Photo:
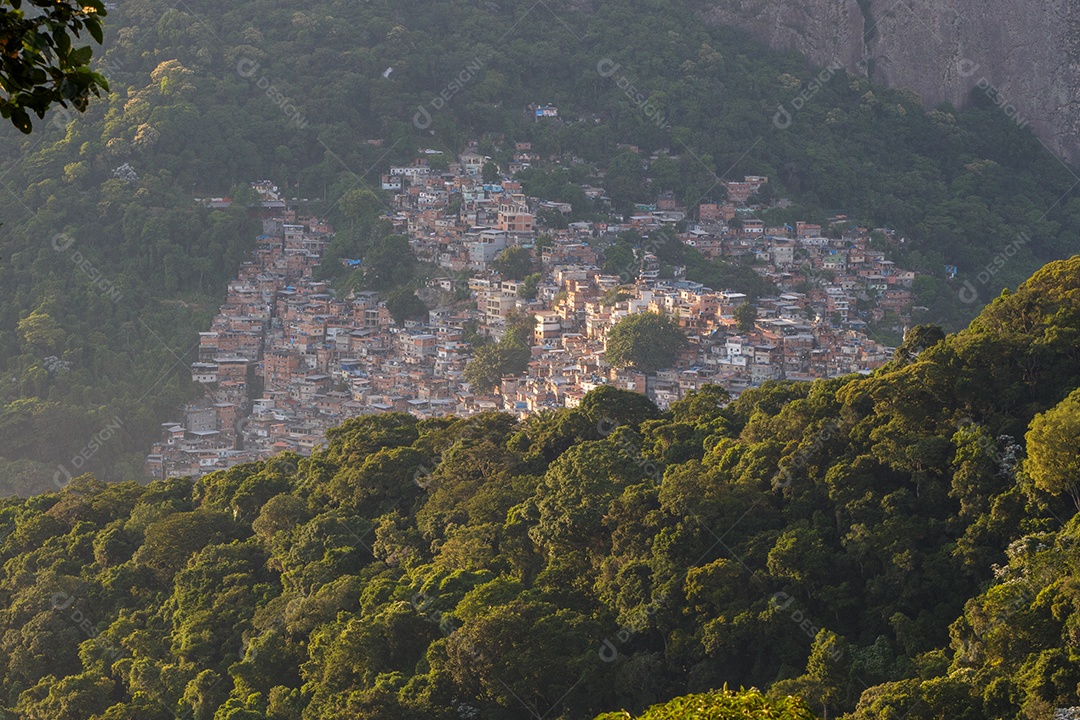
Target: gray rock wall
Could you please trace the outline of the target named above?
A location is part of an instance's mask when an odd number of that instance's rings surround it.
[[[707,20],[744,28],[774,47],[801,51],[816,64],[827,65],[837,60],[848,69],[887,86],[915,90],[929,106],[947,100],[960,108],[969,102],[972,87],[990,95],[1020,124],[1028,124],[1052,151],[1080,166],[1080,1],[1059,0],[829,0],[707,0],[701,10]]]

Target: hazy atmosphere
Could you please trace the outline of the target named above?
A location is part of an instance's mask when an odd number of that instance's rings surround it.
[[[1080,130],[1079,17],[1071,5],[872,0],[406,1],[0,0],[0,720],[1080,720]]]

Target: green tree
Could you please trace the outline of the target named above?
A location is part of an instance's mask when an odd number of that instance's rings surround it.
[[[526,276],[519,287],[519,297],[525,300],[533,300],[537,298],[538,285],[542,276],[538,273],[533,273]]]
[[[489,600],[482,615],[469,618],[460,631],[452,634],[446,644],[446,669],[460,687],[467,688],[472,695],[488,697],[503,709],[498,716],[507,717],[520,709],[520,703],[525,703],[531,708],[544,708],[565,700],[579,705],[586,703],[584,689],[575,686],[595,656],[595,649],[584,639],[596,626],[588,617],[580,613],[532,598],[518,597],[505,604],[497,604]]]
[[[536,320],[532,313],[515,308],[504,315],[505,329],[501,342],[504,347],[521,347],[528,348],[532,343]]]
[[[28,13],[21,9],[22,0],[0,0],[0,117],[8,119],[23,133],[30,133],[32,129],[29,111],[42,118],[53,105],[70,106],[82,113],[86,109],[91,95],[96,96],[109,89],[108,81],[100,74],[89,69],[93,49],[88,45],[76,46],[74,42],[87,32],[99,45],[102,41],[102,18],[107,14],[101,0],[56,0],[52,2],[32,0],[33,11]]]
[[[734,314],[737,329],[741,332],[748,332],[753,330],[757,316],[757,311],[756,306],[749,302],[745,302],[737,307]]]
[[[1025,462],[1025,468],[1037,487],[1055,495],[1068,494],[1080,511],[1080,419],[1080,389],[1073,392],[1053,408],[1035,416],[1026,435],[1028,457]]]
[[[390,290],[407,284],[413,280],[416,262],[407,238],[400,235],[390,235],[377,240],[373,248],[364,256],[364,284],[374,290]]]
[[[485,162],[482,168],[482,178],[485,183],[496,183],[499,179],[499,170],[497,164],[490,160]]]
[[[27,345],[35,352],[44,354],[58,349],[64,341],[65,335],[64,331],[59,324],[49,313],[40,310],[36,310],[25,318],[20,320],[17,327]]]
[[[553,229],[568,229],[570,220],[560,210],[540,208],[537,213],[537,219],[538,223],[541,227]]]
[[[247,208],[259,205],[259,194],[248,184],[244,183],[240,183],[233,186],[230,191],[229,195],[234,205],[240,208]]]
[[[638,716],[636,720],[814,720],[815,716],[801,699],[792,696],[771,700],[756,690],[725,691],[682,696],[663,704],[653,706]],[[608,713],[598,716],[595,720],[635,720],[630,713],[625,711],[617,713]]]
[[[165,578],[169,579],[185,565],[188,559],[209,544],[229,539],[235,528],[226,514],[201,510],[195,512],[173,513],[147,526],[144,532],[145,541],[136,555],[136,561],[160,573]]]
[[[913,361],[920,353],[945,339],[945,334],[938,325],[917,325],[909,330],[905,335],[901,346],[897,348],[893,358],[904,363]]]
[[[830,709],[834,710],[845,702],[850,668],[850,650],[847,643],[834,633],[823,629],[817,633],[811,654],[807,662],[806,675],[818,688],[817,698],[822,706],[822,715],[826,720],[830,715]]]
[[[605,186],[612,201],[618,209],[625,210],[633,203],[640,201],[644,194],[644,187],[645,175],[641,159],[638,154],[629,149],[622,149],[611,160],[605,180]]]
[[[399,324],[407,320],[424,320],[427,316],[428,309],[422,300],[418,297],[414,291],[406,287],[402,287],[394,290],[387,296],[386,305],[394,320]]]
[[[684,334],[668,317],[655,313],[648,312],[627,316],[608,332],[604,360],[616,367],[631,367],[649,373],[671,366],[686,341]]]
[[[777,288],[747,265],[730,263],[721,259],[707,260],[692,248],[685,248],[685,262],[687,269],[687,278],[718,290],[730,289],[747,294],[751,300],[774,292]]]
[[[526,249],[519,246],[505,248],[492,262],[492,268],[502,276],[511,280],[521,281],[532,272],[532,260],[531,253]]]
[[[660,192],[667,191],[674,191],[678,190],[680,183],[680,176],[677,164],[668,155],[662,155],[651,164],[649,171],[653,184],[653,189]]]
[[[632,282],[639,276],[639,261],[633,247],[623,242],[617,242],[609,246],[604,252],[604,273],[619,276],[623,282]]]
[[[729,393],[723,386],[710,384],[702,387],[698,390],[687,395],[670,406],[670,411],[674,420],[678,422],[697,423],[704,424],[722,417],[722,409],[732,400]]]
[[[497,345],[486,345],[476,349],[465,369],[464,375],[473,391],[482,394],[490,392],[498,386],[504,376],[520,374],[527,369],[530,353],[529,349],[518,344],[501,342]]]
[[[71,675],[58,680],[51,676],[46,677],[36,686],[23,693],[16,707],[19,716],[31,720],[77,720],[102,711],[107,707],[110,693],[115,683],[108,678],[86,673],[78,675]]]
[[[383,212],[382,204],[378,197],[373,191],[366,189],[353,189],[345,193],[338,204],[343,215],[351,222],[359,223],[366,227],[370,226]]]
[[[491,392],[499,383],[503,375],[504,355],[498,346],[494,345],[479,347],[467,364],[464,373],[465,379],[470,383],[470,387],[475,393],[484,394]]]

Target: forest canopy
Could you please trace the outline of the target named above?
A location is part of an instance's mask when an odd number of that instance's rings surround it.
[[[84,475],[57,492],[1,503],[0,696],[4,712],[27,718],[275,720],[365,718],[759,718],[1044,718],[1057,708],[1079,705],[1080,661],[1074,640],[1080,611],[1080,518],[1071,499],[1039,479],[1037,445],[1070,432],[1080,374],[1080,256],[1048,266],[985,309],[966,331],[940,338],[928,331],[875,374],[803,383],[773,382],[731,398],[710,386],[660,411],[642,395],[604,386],[574,407],[520,421],[499,413],[424,421],[399,412],[351,419],[329,433],[328,444],[308,457],[285,455],[191,479],[106,484]]]

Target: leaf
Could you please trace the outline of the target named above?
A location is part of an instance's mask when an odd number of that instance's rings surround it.
[[[74,50],[70,53],[69,58],[73,64],[82,65],[86,65],[91,60],[93,49],[89,46],[85,46]]]
[[[54,41],[56,44],[57,49],[62,56],[68,54],[71,48],[71,39],[68,33],[62,29],[58,29],[53,35]]]
[[[16,108],[11,115],[11,121],[23,134],[31,134],[32,126],[29,116],[26,112],[20,108]]]
[[[86,22],[86,28],[90,34],[99,45],[103,43],[103,34],[100,22],[95,20],[91,20]]]

